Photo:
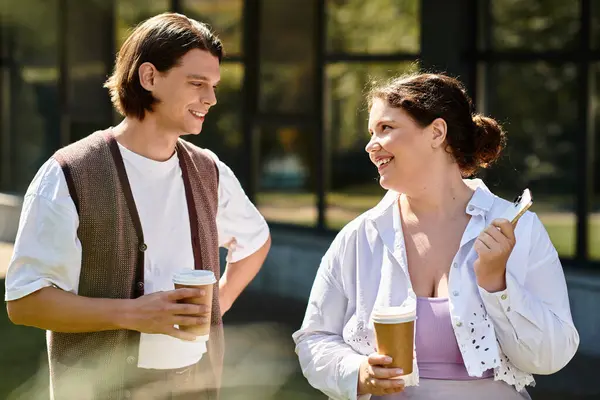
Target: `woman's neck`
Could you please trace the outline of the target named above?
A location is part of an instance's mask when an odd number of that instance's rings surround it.
[[[429,179],[421,180],[422,183],[414,188],[413,190],[407,191],[401,196],[399,204],[404,215],[412,214],[418,217],[441,219],[451,219],[464,214],[466,206],[470,200],[473,194],[473,190],[464,182],[459,172],[455,171],[448,171],[448,174],[441,174]]]

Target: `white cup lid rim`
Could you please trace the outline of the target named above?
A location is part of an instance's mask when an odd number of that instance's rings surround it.
[[[373,321],[374,323],[383,324],[394,324],[407,322],[416,321],[417,317],[416,315],[412,314],[411,315],[383,317],[373,316]]]
[[[184,271],[180,271],[174,274],[173,279],[173,283],[186,284],[211,284],[216,282],[216,278],[213,272],[209,270],[186,270]]]
[[[398,306],[391,306],[387,307],[380,307],[374,310],[372,316],[374,322],[381,323],[393,323],[406,322],[411,321],[416,319],[416,308],[411,310],[406,307]]]

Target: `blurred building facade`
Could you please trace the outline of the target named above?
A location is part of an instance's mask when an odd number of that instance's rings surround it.
[[[286,296],[305,300],[323,252],[340,227],[376,203],[383,194],[363,147],[368,141],[364,89],[369,82],[420,69],[446,72],[461,79],[476,102],[478,111],[503,121],[509,140],[505,155],[496,166],[480,175],[494,192],[511,199],[527,186],[534,192],[534,208],[546,226],[564,262],[569,281],[574,316],[582,335],[582,351],[600,354],[600,318],[587,315],[600,298],[600,180],[599,167],[600,29],[600,2],[591,0],[180,0],[21,0],[3,2],[0,11],[0,194],[0,238],[14,240],[21,197],[38,168],[58,148],[118,122],[103,83],[111,72],[115,54],[130,28],[146,18],[164,11],[176,11],[210,24],[223,41],[227,54],[222,66],[222,80],[217,93],[219,103],[208,116],[202,134],[189,140],[214,151],[231,167],[273,228],[274,247],[264,270],[252,285],[255,290],[274,290]]]

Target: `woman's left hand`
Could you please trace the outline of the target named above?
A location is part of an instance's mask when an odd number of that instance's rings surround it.
[[[475,242],[474,248],[478,255],[478,259],[474,262],[474,269],[478,285],[489,292],[496,292],[506,289],[506,284],[505,275],[507,262],[516,242],[514,231],[514,227],[507,219],[495,219],[478,237]]]

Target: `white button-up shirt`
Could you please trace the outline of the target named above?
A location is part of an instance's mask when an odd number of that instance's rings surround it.
[[[505,381],[520,390],[534,382],[532,374],[551,374],[563,368],[574,355],[579,343],[579,337],[572,321],[565,279],[559,257],[542,223],[534,213],[528,211],[516,226],[516,244],[507,263],[506,290],[491,294],[477,285],[473,267],[477,255],[473,247],[474,241],[492,220],[500,217],[511,203],[492,194],[480,180],[465,181],[476,190],[465,210],[471,217],[449,271],[449,304],[455,335],[469,375],[481,377],[484,371],[494,368],[496,380]],[[389,191],[378,205],[348,224],[337,236],[322,260],[311,293],[304,321],[300,330],[293,335],[302,370],[310,384],[334,399],[356,399],[359,367],[368,355],[376,351],[371,313],[376,306],[397,306],[402,304],[411,289],[399,209],[397,205],[398,193]]]

